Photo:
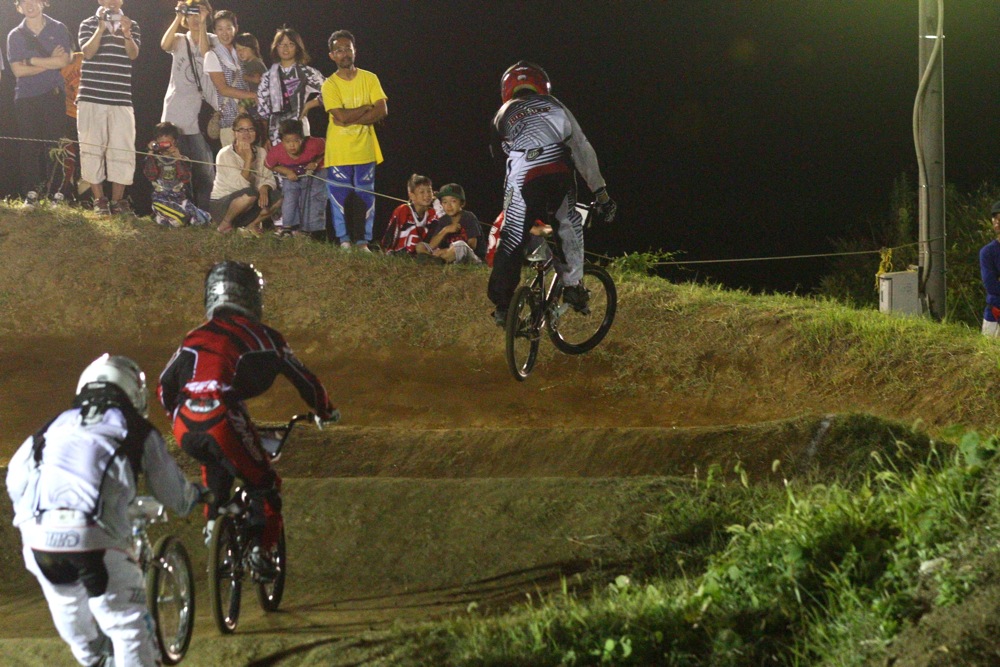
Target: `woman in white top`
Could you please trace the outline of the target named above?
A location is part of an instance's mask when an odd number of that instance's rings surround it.
[[[176,6],[174,19],[161,38],[160,49],[172,55],[171,75],[164,101],[161,122],[171,122],[179,128],[180,134],[177,145],[182,155],[191,159],[193,199],[197,207],[207,211],[214,179],[214,156],[206,138],[200,131],[198,117],[203,100],[215,107],[217,103],[215,87],[205,75],[204,54],[218,43],[217,37],[209,32],[212,8],[209,0],[200,0],[197,14],[186,13],[192,5],[180,0]],[[177,32],[186,27],[187,32]]]
[[[253,210],[257,214],[246,226],[251,233],[259,234],[262,230],[262,222],[280,209],[280,196],[273,201],[271,196],[277,185],[272,172],[265,166],[266,150],[257,143],[255,121],[244,111],[238,115],[230,132],[236,139],[221,149],[217,157],[217,168],[210,209],[213,221],[218,223],[218,232],[229,233]]]
[[[284,119],[300,119],[303,124],[304,136],[311,135],[307,115],[310,110],[322,104],[321,91],[325,78],[316,68],[308,66],[310,58],[300,34],[293,28],[284,27],[277,30],[271,48],[272,66],[263,76],[258,87],[258,114],[268,122],[268,133],[271,145],[276,145],[280,140],[278,128]]]
[[[250,89],[243,75],[241,61],[235,48],[234,39],[238,32],[238,24],[236,14],[228,10],[221,10],[214,14],[214,30],[219,43],[205,55],[205,71],[209,76],[217,92],[218,108],[222,112],[221,123],[220,141],[223,146],[232,144],[234,136],[231,127],[236,117],[241,111],[240,106],[245,104],[251,108],[256,107],[257,97]]]

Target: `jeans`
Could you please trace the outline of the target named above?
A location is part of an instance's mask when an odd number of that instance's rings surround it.
[[[60,138],[65,135],[66,119],[65,92],[61,89],[54,88],[50,91],[37,96],[15,100],[14,105],[19,134],[24,138],[44,141],[21,141],[19,147],[19,185],[22,195],[35,190],[42,197],[46,196],[46,185],[51,175],[52,162],[49,156],[49,151],[57,146]]]

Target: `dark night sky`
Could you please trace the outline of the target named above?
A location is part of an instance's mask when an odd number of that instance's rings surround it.
[[[455,180],[465,185],[471,210],[491,221],[501,207],[502,162],[489,157],[489,122],[499,103],[498,77],[507,66],[521,57],[542,63],[553,79],[553,92],[572,109],[598,153],[610,191],[620,204],[620,222],[588,234],[588,249],[609,253],[653,249],[684,250],[686,260],[812,253],[831,251],[829,239],[862,227],[866,217],[887,214],[893,179],[905,172],[913,179],[916,170],[910,121],[917,82],[917,0],[671,0],[667,2],[451,1],[220,0],[215,7],[236,10],[243,29],[268,46],[275,27],[285,23],[302,31],[316,66],[326,75],[334,70],[326,54],[326,37],[337,28],[352,29],[358,40],[358,66],[378,73],[388,95],[390,116],[378,132],[387,161],[377,170],[377,190],[405,199],[405,180],[413,171],[431,176],[436,186]],[[995,119],[1000,75],[992,48],[994,30],[1000,23],[1000,3],[956,2],[945,1],[946,173],[949,181],[966,188],[997,175],[998,133]],[[157,46],[175,3],[168,0],[126,0],[124,10],[142,25],[144,41],[134,81],[139,145],[159,116],[171,60]],[[815,259],[701,267],[697,270],[729,284],[784,290],[814,285],[824,266]],[[48,13],[74,29],[97,5],[86,0],[53,0]],[[11,2],[4,1],[0,17],[4,34],[16,24]],[[396,202],[380,199],[375,230],[382,228]],[[9,70],[0,90],[0,105],[9,110],[13,95]],[[5,136],[16,133],[12,117],[4,112],[0,127]],[[9,166],[0,177],[0,189],[8,193],[13,182]],[[13,165],[11,145],[2,146],[4,164]],[[313,133],[326,127],[320,113]]]

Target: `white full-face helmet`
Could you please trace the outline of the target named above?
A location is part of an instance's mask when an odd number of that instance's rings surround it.
[[[113,356],[106,353],[93,362],[81,373],[76,390],[77,397],[86,390],[99,390],[104,388],[108,385],[113,385],[122,391],[136,411],[144,417],[148,417],[148,408],[146,376],[139,366],[129,358],[117,355]]]

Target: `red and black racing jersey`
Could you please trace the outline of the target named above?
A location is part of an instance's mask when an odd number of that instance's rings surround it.
[[[230,404],[258,396],[270,388],[278,374],[283,374],[292,382],[305,402],[311,406],[321,418],[328,418],[333,410],[327,391],[317,377],[296,358],[280,333],[264,324],[231,312],[225,312],[218,315],[188,333],[160,376],[158,394],[161,403],[171,417],[185,398],[218,399]]]

